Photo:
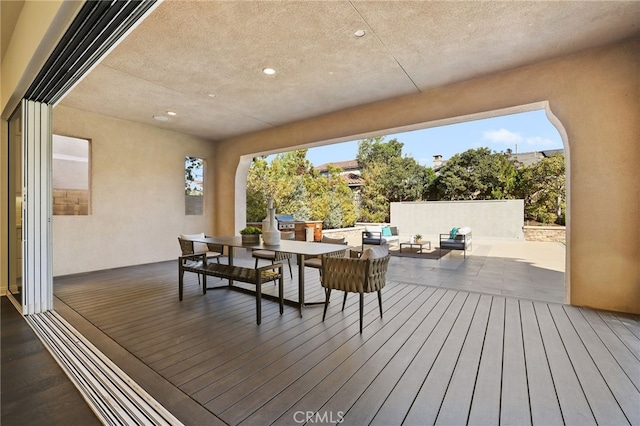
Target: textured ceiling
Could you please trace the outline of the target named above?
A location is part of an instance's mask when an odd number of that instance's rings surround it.
[[[174,1],[166,0],[119,45],[62,101],[64,105],[165,128],[214,140],[219,140],[355,106],[423,91],[446,84],[520,67],[628,38],[639,33],[640,2],[568,1],[503,2],[495,1],[443,2],[411,1]],[[153,115],[166,115],[166,110],[179,113],[165,122],[154,121]],[[278,72],[270,77],[261,73],[264,67],[274,67]],[[354,35],[355,30],[365,30],[365,36],[359,38]]]

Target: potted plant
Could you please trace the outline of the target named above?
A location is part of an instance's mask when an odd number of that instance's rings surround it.
[[[242,244],[259,244],[260,240],[260,234],[262,234],[262,230],[256,227],[248,226],[241,230],[240,229],[240,233],[242,238]]]
[[[415,233],[414,238],[415,243],[421,243],[422,237],[422,235],[420,234],[416,234]]]

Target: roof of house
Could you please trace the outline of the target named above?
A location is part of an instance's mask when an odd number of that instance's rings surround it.
[[[564,153],[563,149],[554,149],[552,150],[547,150],[530,152],[520,153],[512,153],[511,155],[519,162],[526,166],[530,166],[530,165],[540,161],[543,158],[549,157],[553,155],[560,154]]]
[[[342,176],[350,187],[356,186],[360,186],[364,185],[364,180],[361,175],[353,173],[343,173]]]
[[[359,165],[357,160],[349,160],[347,161],[343,161],[327,163],[315,167],[315,171],[316,170],[321,173],[327,171],[330,164],[336,167],[342,168],[344,172],[355,170],[359,170]]]
[[[341,175],[348,185],[350,187],[355,187],[364,185],[364,180],[359,173],[359,166],[357,160],[348,160],[350,161],[345,161],[326,163],[316,167],[315,168],[320,174],[327,173],[329,164],[330,165],[341,168],[343,170]]]

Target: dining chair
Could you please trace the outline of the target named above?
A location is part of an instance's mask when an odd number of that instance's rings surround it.
[[[291,260],[292,254],[278,251],[268,250],[254,250],[252,253],[252,257],[256,258],[255,264],[255,268],[259,267],[258,266],[258,262],[260,259],[269,260],[273,264],[277,262],[282,262],[287,259],[291,278],[293,278],[292,271]],[[282,231],[281,234],[281,240],[295,240],[295,231]]]
[[[222,245],[199,242],[195,241],[191,241],[192,244],[190,248],[193,251],[190,253],[185,253],[184,248],[182,254],[182,255],[195,254],[206,253],[208,259],[214,259],[214,257],[219,264],[220,262],[219,258],[223,256],[223,247]],[[183,240],[195,240],[202,239],[206,237],[204,233],[197,234],[181,234],[179,238]],[[190,247],[186,247],[187,251]],[[182,250],[182,244],[181,247]]]
[[[362,333],[363,323],[364,293],[377,292],[381,319],[383,315],[381,290],[386,285],[386,274],[390,257],[387,244],[377,247],[365,249],[360,257],[323,257],[322,264],[321,284],[325,289],[325,300],[323,316],[323,321],[325,319],[332,289],[344,291],[342,310],[344,310],[348,293],[359,293],[359,309],[360,333]]]
[[[192,240],[205,238],[204,233],[187,235],[181,234],[178,238],[182,256],[182,261],[185,266],[192,266],[190,267],[202,266],[201,254],[206,253],[207,259],[211,259],[215,258],[218,263],[220,263],[220,258],[223,254],[223,247],[220,245],[197,242]],[[200,274],[197,274],[199,286],[200,284]]]
[[[178,241],[180,246],[182,255],[180,259],[182,263],[187,269],[196,268],[202,267],[204,263],[202,253],[196,253],[194,247],[194,241],[188,239],[184,239],[178,236]],[[200,273],[196,273],[198,279],[198,283],[200,286]]]
[[[304,262],[305,267],[310,267],[318,270],[321,277],[322,273],[322,258],[318,256],[314,257],[307,258]],[[322,243],[339,244],[347,244],[344,237],[340,238],[335,238],[327,237],[323,235],[321,241]],[[330,257],[345,257],[348,250],[344,249],[339,251],[334,252],[324,255]]]

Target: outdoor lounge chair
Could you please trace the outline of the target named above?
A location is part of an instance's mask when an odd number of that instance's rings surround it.
[[[330,298],[331,290],[340,290],[345,292],[343,302],[342,311],[345,307],[348,292],[359,293],[359,305],[360,333],[362,333],[363,323],[364,293],[377,292],[381,319],[383,315],[381,289],[386,285],[386,274],[390,256],[387,245],[366,249],[359,258],[345,257],[329,257],[323,256],[322,265],[321,283],[325,290],[326,295],[323,316],[323,322],[325,318]]]
[[[464,258],[466,259],[466,252],[472,248],[472,233],[470,227],[464,227],[460,228],[454,228],[447,234],[439,234],[439,250],[441,255],[442,249],[455,250],[459,250],[463,251]]]
[[[366,226],[365,231],[362,232],[362,249],[363,251],[366,245],[376,245],[399,244],[398,228],[394,226]]]

